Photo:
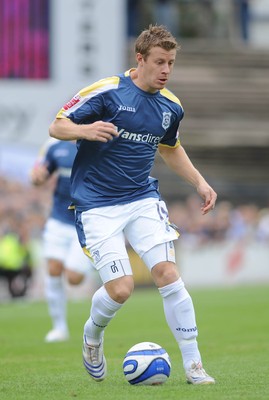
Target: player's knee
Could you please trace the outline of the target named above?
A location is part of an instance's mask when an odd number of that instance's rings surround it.
[[[151,272],[154,281],[157,287],[162,287],[168,284],[175,282],[179,278],[179,274],[175,262],[175,255],[174,246],[173,242],[166,242],[155,246],[146,252],[143,256],[143,260]]]
[[[179,274],[178,272],[175,264],[171,262],[160,262],[153,267],[151,271],[153,279],[157,287],[162,287],[171,283],[175,282],[179,278]]]
[[[129,298],[132,293],[134,288],[134,284],[133,277],[131,276],[125,276],[105,283],[105,287],[109,295],[112,299],[118,303],[122,304]]]
[[[62,273],[64,269],[63,263],[61,261],[54,259],[48,259],[48,272],[50,276],[61,276]]]

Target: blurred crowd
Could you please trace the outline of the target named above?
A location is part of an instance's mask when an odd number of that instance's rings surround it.
[[[234,206],[231,202],[218,200],[214,210],[206,215],[202,215],[200,211],[201,205],[201,199],[196,195],[191,195],[183,202],[174,202],[169,205],[169,214],[170,220],[176,224],[180,229],[182,243],[187,246],[198,246],[216,242],[223,242],[228,240],[239,241],[256,241],[269,243],[269,207],[261,208],[255,204],[243,204]]]
[[[17,182],[0,176],[0,274],[0,278],[7,280],[10,295],[15,298],[16,297],[24,296],[30,283],[33,273],[33,268],[36,267],[35,255],[35,244],[40,240],[45,220],[50,206],[51,196],[51,191],[49,185],[40,190],[35,187],[29,187]]]
[[[244,204],[235,206],[228,201],[218,200],[215,209],[210,213],[206,215],[202,215],[200,210],[201,206],[201,200],[198,195],[194,194],[181,201],[167,202],[169,211],[170,220],[178,226],[181,233],[181,239],[184,244],[193,245],[203,245],[212,242],[218,242],[228,240],[255,240],[269,243],[269,200],[268,203],[268,208],[261,208],[255,204]],[[36,187],[19,183],[0,176],[0,241],[7,233],[12,233],[16,234],[22,244],[27,244],[41,238],[44,223],[47,218],[50,208],[53,185],[53,181],[48,182],[44,187]]]

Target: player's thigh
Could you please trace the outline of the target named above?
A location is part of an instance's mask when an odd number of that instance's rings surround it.
[[[90,210],[80,213],[76,212],[76,222],[81,244],[89,253],[93,259],[96,269],[98,270],[111,262],[113,266],[113,262],[119,260],[124,260],[128,259],[128,254],[126,248],[125,240],[123,232],[123,227],[125,223],[125,216],[120,212],[121,208],[117,206],[113,207],[103,207],[96,209]]]
[[[159,244],[172,242],[178,238],[178,232],[170,225],[167,208],[165,203],[156,199],[148,199],[145,202],[141,202],[140,206],[131,222],[129,223],[125,229],[126,236],[130,244],[137,253],[142,258],[145,253]]]
[[[64,263],[65,261],[66,254],[68,251],[70,243],[70,226],[59,221],[54,219],[48,219],[45,225],[43,235],[43,255],[48,259],[53,259],[58,260]]]
[[[70,241],[68,251],[66,252],[65,261],[65,268],[68,270],[79,273],[80,274],[85,275],[89,274],[90,271],[93,266],[93,264],[89,257],[85,254],[79,242],[76,230],[74,227],[73,233],[70,236]]]

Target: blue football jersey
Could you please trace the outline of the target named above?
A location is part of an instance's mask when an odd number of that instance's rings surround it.
[[[70,179],[73,162],[77,151],[76,145],[73,142],[61,141],[54,139],[50,139],[43,148],[40,154],[39,162],[45,164],[51,176],[55,171],[57,174],[57,180],[53,195],[53,199],[50,217],[58,220],[62,222],[74,225],[74,211],[68,209],[71,203],[70,188],[71,184]]]
[[[134,84],[130,76],[130,70],[125,73],[101,80],[83,89],[59,111],[56,118],[68,118],[77,124],[89,124],[99,120],[114,123],[120,135],[107,143],[96,141],[78,140],[78,151],[73,166],[71,178],[71,197],[76,208],[81,211],[97,207],[127,203],[150,197],[159,198],[158,181],[150,176],[157,148],[161,145],[174,147],[179,145],[178,128],[184,112],[179,99],[168,90],[164,89],[153,94],[143,91]]]

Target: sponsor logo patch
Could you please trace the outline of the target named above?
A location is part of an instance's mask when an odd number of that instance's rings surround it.
[[[75,96],[62,107],[64,108],[62,109],[67,110],[71,108],[80,101],[81,97],[78,95]]]
[[[122,138],[136,142],[152,143],[155,147],[156,146],[158,145],[161,139],[161,137],[153,135],[149,133],[141,134],[139,133],[129,132],[123,129],[122,129],[118,131],[120,132],[119,133]]]
[[[119,105],[118,110],[121,111],[134,112],[132,113],[136,112],[136,109],[134,107],[122,105]]]

